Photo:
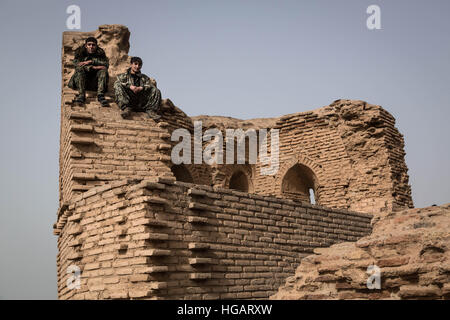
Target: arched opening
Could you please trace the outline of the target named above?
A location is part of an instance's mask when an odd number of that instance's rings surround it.
[[[311,169],[304,165],[300,164],[296,164],[288,170],[283,178],[282,183],[282,193],[285,197],[297,200],[303,201],[314,204],[317,202],[317,197],[316,193],[317,187],[317,179],[314,173]]]
[[[194,182],[192,176],[188,170],[184,165],[175,165],[171,167],[171,170],[175,177],[177,181],[183,182],[192,183]]]
[[[249,183],[246,175],[241,171],[238,171],[234,173],[230,179],[229,186],[230,189],[233,189],[244,192],[249,192]]]

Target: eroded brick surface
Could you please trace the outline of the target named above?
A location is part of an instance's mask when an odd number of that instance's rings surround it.
[[[420,209],[411,209],[382,215],[375,221],[372,234],[362,238],[355,243],[344,243],[333,245],[328,248],[315,249],[314,254],[303,259],[294,276],[288,278],[286,282],[271,299],[317,299],[319,295],[321,299],[450,299],[449,285],[450,281],[450,204],[440,206],[436,206]],[[367,268],[372,265],[380,267],[380,288],[368,289],[367,280],[373,274],[367,272]]]
[[[218,188],[178,182],[165,178],[157,178],[153,180],[124,180],[106,186],[96,187],[72,199],[72,203],[64,210],[60,212],[55,231],[58,235],[58,290],[60,299],[156,298],[161,299],[205,299],[213,295],[219,298],[238,298],[244,295],[255,298],[265,298],[274,293],[287,277],[293,274],[302,257],[312,253],[315,247],[325,247],[344,241],[354,241],[370,232],[371,215],[313,206],[294,201]],[[69,290],[66,281],[71,275],[66,272],[70,265],[76,265],[82,270],[80,290]]]
[[[161,299],[268,298],[294,273],[302,258],[320,248],[344,241],[355,241],[371,232],[370,219],[398,209],[413,207],[404,154],[403,138],[396,128],[394,118],[382,107],[355,100],[338,100],[326,107],[276,118],[242,120],[224,117],[208,116],[189,117],[168,99],[162,101],[162,119],[158,124],[141,113],[133,113],[130,119],[122,119],[113,98],[112,84],[116,76],[128,68],[129,32],[125,26],[106,25],[93,32],[65,32],[63,36],[60,153],[60,202],[54,231],[58,238],[58,293],[60,299]],[[204,131],[216,127],[225,135],[225,129],[279,129],[280,168],[275,175],[261,175],[261,163],[249,164],[248,153],[244,164],[188,164],[176,169],[171,160],[171,151],[178,141],[171,141],[172,132],[180,127],[194,133],[194,121],[202,121]],[[93,93],[89,91],[86,104],[81,106],[71,103],[76,93],[66,87],[73,70],[71,62],[75,48],[88,36],[95,36],[110,59],[109,107],[101,107]],[[69,290],[67,280],[72,276],[66,272],[70,265],[80,266],[82,273],[80,290]],[[405,261],[388,257],[380,263],[384,265],[401,264]],[[310,206],[308,188],[313,189],[318,205]],[[414,289],[409,288],[404,295],[411,295]],[[244,188],[246,192],[231,189]]]

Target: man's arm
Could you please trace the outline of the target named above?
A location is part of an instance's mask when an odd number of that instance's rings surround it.
[[[115,86],[116,85],[119,85],[136,93],[141,92],[139,91],[143,90],[143,87],[137,87],[133,85],[130,78],[127,73],[122,74],[118,75]]]
[[[92,64],[95,66],[103,66],[107,68],[109,67],[109,60],[105,54],[103,50],[101,50],[101,52],[99,56],[92,59]]]
[[[103,57],[105,58],[93,58],[92,60],[92,64],[95,66],[102,66],[106,68],[110,67],[109,66],[109,61],[107,57]]]
[[[75,58],[74,60],[73,58],[73,63],[75,67],[75,68],[85,66],[93,63],[92,62],[91,60],[87,61],[83,61],[83,58],[79,59]]]
[[[156,87],[156,81],[152,80],[152,79],[146,76],[144,77],[143,78],[143,90],[148,90],[153,87]]]
[[[81,56],[77,55],[74,56],[76,57],[72,60],[74,67],[78,67],[81,62],[82,62],[83,58]]]
[[[84,61],[85,59],[85,58],[82,54],[82,50],[83,49],[79,48],[75,51],[75,55],[73,60],[72,61],[75,68],[78,67],[80,67],[89,64],[89,62],[88,61]]]
[[[117,82],[122,86],[128,89],[130,89],[131,84],[128,80],[128,78],[126,74],[118,74],[116,82]]]

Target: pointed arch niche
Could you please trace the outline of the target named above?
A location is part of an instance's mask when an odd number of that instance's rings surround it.
[[[244,171],[240,170],[236,170],[231,176],[229,180],[229,184],[227,188],[249,193],[253,192],[253,189],[252,182]]]
[[[318,204],[318,180],[314,172],[308,167],[300,163],[296,163],[287,170],[283,177],[281,185],[281,192],[283,197],[315,204]]]
[[[192,183],[194,182],[191,174],[187,168],[182,164],[178,165],[173,165],[171,168],[171,170],[175,177],[177,181],[183,182]]]

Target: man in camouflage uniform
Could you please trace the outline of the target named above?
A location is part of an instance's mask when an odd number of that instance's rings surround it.
[[[119,106],[122,111],[121,114],[123,118],[127,118],[132,111],[142,111],[147,113],[149,117],[154,120],[158,120],[162,117],[156,113],[160,110],[161,96],[160,90],[156,86],[156,81],[152,79],[140,72],[143,63],[141,58],[137,57],[132,57],[130,67],[127,72],[119,75],[114,85],[116,100]]]
[[[80,92],[73,102],[84,103],[85,101],[85,91],[90,90],[97,91],[97,97],[99,102],[104,106],[108,105],[104,95],[107,91],[108,79],[108,73],[109,61],[103,49],[97,46],[97,41],[94,37],[90,37],[85,40],[85,44],[76,50],[73,62],[75,66],[75,72],[71,78],[68,85],[71,88]]]

